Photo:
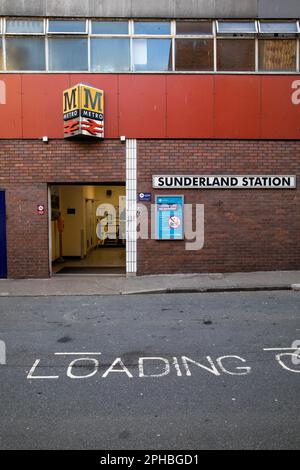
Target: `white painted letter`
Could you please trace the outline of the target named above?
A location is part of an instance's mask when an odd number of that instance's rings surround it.
[[[295,359],[295,358],[299,358],[298,352],[294,353],[283,353],[276,355],[276,359],[281,366],[284,369],[294,373],[300,373],[300,370],[297,370],[289,368],[289,367],[282,362],[281,358],[285,356],[290,356]]]
[[[228,355],[230,356],[223,356],[217,359],[217,362],[221,370],[227,374],[232,375],[248,375],[251,371],[251,367],[236,367],[236,370],[238,370],[241,372],[232,372],[227,369],[223,366],[223,360],[229,358],[236,359],[244,363],[246,362],[246,360],[238,356]]]
[[[292,89],[293,89],[297,90],[293,92],[292,95],[291,99],[293,104],[295,105],[299,105],[300,103],[300,80],[294,80],[292,84]]]
[[[182,362],[186,370],[186,374],[187,376],[191,376],[191,373],[188,365],[187,362],[189,362],[196,365],[201,368],[217,376],[219,376],[221,375],[215,366],[213,361],[210,356],[207,356],[207,360],[211,366],[211,368],[205,366],[185,356],[182,356]]]
[[[121,373],[125,372],[129,378],[132,378],[133,376],[130,372],[125,366],[121,359],[122,358],[117,358],[102,376],[104,378],[106,378],[109,373],[113,372],[117,373]],[[118,364],[119,364],[121,368],[122,369],[114,369],[114,367]]]
[[[99,366],[99,363],[97,359],[91,358],[85,357],[87,358],[79,358],[72,361],[69,366],[67,372],[67,376],[72,379],[78,379],[87,378],[91,377],[96,374]],[[94,365],[94,370],[90,373],[86,375],[81,375],[81,376],[72,374],[72,370],[73,366],[80,361],[91,361]]]
[[[161,377],[169,374],[170,372],[170,367],[169,362],[167,359],[160,357],[144,357],[140,358],[139,359],[139,377]],[[156,374],[150,374],[146,375],[144,372],[144,361],[147,361],[145,360],[160,361],[164,363],[164,369],[165,369],[162,373]]]
[[[58,376],[33,376],[33,374],[35,371],[35,370],[40,362],[40,359],[37,359],[34,364],[33,366],[29,372],[28,376],[27,374],[27,379],[57,379],[60,377]]]

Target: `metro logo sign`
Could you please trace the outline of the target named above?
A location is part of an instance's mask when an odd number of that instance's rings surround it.
[[[69,89],[68,89],[63,92],[63,108],[64,130],[64,137],[67,138],[77,136],[84,136],[104,138],[104,94],[103,90],[97,89],[83,84],[79,84]]]

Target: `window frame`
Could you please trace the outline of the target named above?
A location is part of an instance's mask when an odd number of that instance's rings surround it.
[[[21,20],[21,18],[19,17],[12,17],[8,18],[2,18],[2,33],[6,36],[45,36],[46,34],[46,19],[44,18],[32,18],[24,17],[23,20],[26,21],[26,20],[31,21],[40,21],[43,25],[43,32],[36,32],[38,33],[30,32],[26,33],[22,32],[7,32],[7,21],[16,20]]]
[[[47,67],[46,46],[46,39],[45,37],[44,44],[44,50],[45,68],[40,70],[31,70],[33,69],[24,70],[20,69],[12,70],[7,69],[7,56],[6,43],[6,39],[4,35],[5,50],[4,48],[3,51],[3,64],[5,68],[4,72],[11,73],[44,73],[48,72]],[[7,37],[10,38],[23,38],[21,37],[30,38],[41,38],[45,36],[38,34],[33,35],[29,34],[11,34]],[[3,36],[2,38],[2,47],[3,45]]]
[[[46,35],[47,47],[47,71],[50,73],[89,73],[90,67],[89,58],[90,54],[89,45],[89,38],[85,35],[81,34],[80,36],[71,34],[67,34],[61,35],[51,34],[51,36],[47,37]],[[85,70],[76,69],[72,70],[54,70],[50,69],[50,53],[49,40],[54,39],[65,39],[63,38],[70,39],[87,39],[87,51],[88,55],[87,60],[87,69]]]
[[[47,18],[46,21],[46,35],[77,35],[81,36],[88,35],[89,33],[89,29],[88,24],[90,21],[89,19],[71,18]],[[85,22],[85,31],[83,32],[69,31],[58,31],[60,32],[49,31],[49,27],[50,21],[62,21],[66,22],[70,21],[77,22]]]
[[[252,36],[256,36],[258,33],[258,22],[257,20],[253,20],[251,19],[247,20],[241,19],[243,20],[216,20],[216,34],[218,38],[228,37],[229,36],[235,38],[246,37],[248,38]],[[255,27],[255,31],[238,31],[231,31],[223,32],[225,31],[220,31],[220,23],[253,23]]]
[[[299,21],[293,20],[295,21],[289,20],[260,20],[258,26],[259,30],[258,31],[260,38],[269,37],[277,38],[286,37],[291,37],[295,38],[300,32],[299,25]],[[262,31],[262,25],[265,24],[277,24],[275,23],[286,24],[295,24],[296,26],[296,31],[284,31],[280,32],[276,31]]]
[[[259,71],[259,40],[266,39],[274,37],[274,34],[260,33],[260,21],[273,22],[270,20],[258,20],[254,18],[235,20],[231,20],[239,23],[246,22],[255,22],[257,33],[218,33],[218,22],[222,21],[231,21],[225,19],[202,18],[184,19],[186,18],[170,19],[162,19],[152,18],[139,20],[145,22],[165,22],[170,23],[170,34],[134,34],[134,23],[138,21],[138,18],[120,18],[116,19],[106,18],[65,18],[55,17],[51,18],[31,17],[0,17],[0,36],[2,40],[3,52],[3,69],[0,73],[38,73],[42,74],[47,73],[79,73],[84,74],[88,73],[92,74],[96,73],[145,74],[171,74],[200,75],[205,74],[210,75],[215,74],[256,75],[295,75],[300,73],[300,20],[296,19],[292,20],[282,19],[276,21],[283,23],[288,22],[296,23],[298,32],[287,34],[276,33],[276,38],[284,40],[290,37],[295,38],[297,46],[296,71]],[[128,38],[130,46],[130,67],[129,71],[114,72],[93,72],[91,69],[91,38]],[[13,37],[45,37],[45,69],[40,71],[32,70],[7,70],[6,38]],[[87,58],[88,70],[67,70],[55,71],[49,70],[49,39],[52,37],[65,37],[87,38]],[[134,71],[133,55],[133,39],[171,39],[171,46],[172,50],[171,55],[172,65],[170,70],[146,71]],[[218,39],[250,39],[252,36],[255,41],[255,71],[219,71],[217,67]],[[214,64],[213,70],[201,71],[190,70],[184,71],[176,70],[176,39],[212,39],[214,44],[213,58]],[[6,21],[15,19],[18,20],[42,20],[43,24],[43,33],[6,33]],[[106,34],[92,33],[92,21],[115,21],[128,22],[128,34]],[[196,22],[205,21],[212,21],[212,34],[176,34],[176,21]],[[68,20],[81,22],[85,22],[85,32],[49,32],[49,20],[64,21]]]

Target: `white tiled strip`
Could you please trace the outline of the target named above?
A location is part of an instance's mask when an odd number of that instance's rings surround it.
[[[137,270],[137,229],[136,225],[137,197],[137,144],[136,139],[127,139],[126,142],[126,271],[128,275],[135,275]]]

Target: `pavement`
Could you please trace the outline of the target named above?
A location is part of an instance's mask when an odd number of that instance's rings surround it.
[[[4,297],[11,296],[67,296],[120,295],[147,294],[172,293],[213,292],[263,290],[300,290],[300,271],[273,271],[269,272],[229,273],[186,274],[168,275],[134,276],[127,277],[123,275],[57,275],[47,279],[4,279],[0,280],[0,296]]]
[[[300,449],[300,404],[299,399],[300,357],[294,353],[300,345],[300,326],[299,317],[300,297],[297,291],[275,291],[173,294],[116,296],[5,297],[0,299],[0,341],[6,345],[6,362],[0,368],[0,449],[72,449],[121,450],[146,449],[161,450],[242,449]]]

